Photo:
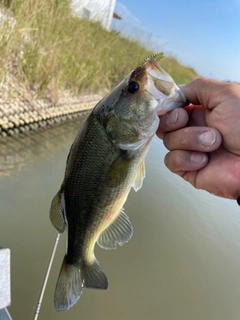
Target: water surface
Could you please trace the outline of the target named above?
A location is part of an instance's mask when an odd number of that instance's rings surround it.
[[[96,256],[108,277],[109,287],[107,291],[84,290],[79,302],[67,312],[57,313],[53,305],[53,298],[56,281],[65,251],[65,234],[61,237],[44,297],[39,319],[120,320],[124,319],[203,320],[239,320],[240,308],[240,209],[235,202],[211,196],[202,191],[196,190],[166,169],[162,161],[166,152],[160,140],[155,138],[146,159],[146,178],[142,189],[138,192],[131,191],[124,209],[129,216],[134,228],[134,235],[130,242],[114,251],[106,251],[96,247]],[[58,190],[63,178],[67,154],[82,121],[78,119],[59,126],[0,140],[0,201],[1,205],[0,224],[0,245],[11,249],[11,258],[12,304],[9,310],[13,319],[32,319],[56,233],[49,220],[48,213],[52,198]]]

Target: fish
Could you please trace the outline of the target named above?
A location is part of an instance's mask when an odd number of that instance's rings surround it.
[[[123,208],[123,206],[132,187],[136,192],[141,188],[145,177],[145,167],[144,160],[159,124],[159,115],[162,115],[175,108],[186,106],[187,99],[171,77],[159,64],[156,56],[151,56],[135,69],[95,106],[81,127],[71,147],[67,160],[64,179],[60,188],[52,201],[50,211],[50,219],[52,224],[58,232],[62,233],[67,229],[67,247],[56,286],[54,297],[54,303],[56,311],[64,311],[70,309],[79,299],[84,288],[107,289],[109,281],[94,254],[94,248],[96,243],[102,248],[109,250],[121,246],[129,241],[133,233],[132,225]]]

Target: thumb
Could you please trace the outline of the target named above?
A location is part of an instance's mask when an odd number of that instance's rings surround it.
[[[233,83],[229,83],[212,80],[204,78],[200,78],[195,80],[194,80],[188,84],[183,86],[179,86],[181,90],[186,96],[191,103],[197,105],[201,105],[208,109],[212,110],[213,109],[230,98],[234,98],[235,94],[237,99],[239,99],[239,85]]]

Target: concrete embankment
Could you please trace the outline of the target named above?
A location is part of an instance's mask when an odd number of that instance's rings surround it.
[[[34,91],[30,92],[25,89],[22,85],[16,82],[15,78],[13,78],[6,84],[0,84],[0,136],[5,137],[35,129],[51,125],[57,124],[66,120],[86,115],[97,103],[101,99],[101,95],[84,95],[79,97],[73,96],[68,92],[64,92],[58,93],[58,97],[54,99],[49,97],[38,99],[36,94]],[[57,100],[54,104],[53,100]]]

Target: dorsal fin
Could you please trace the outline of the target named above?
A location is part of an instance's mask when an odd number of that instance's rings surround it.
[[[50,213],[50,219],[52,224],[59,233],[63,233],[65,230],[66,226],[66,222],[65,222],[61,206],[61,201],[65,201],[62,193],[62,196],[59,191],[54,197],[51,204]]]

